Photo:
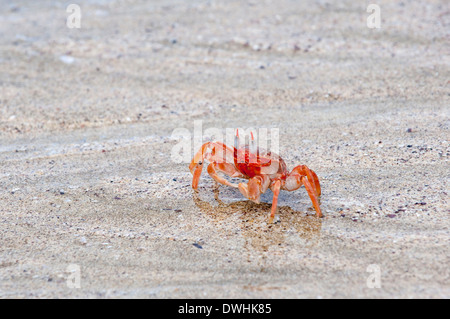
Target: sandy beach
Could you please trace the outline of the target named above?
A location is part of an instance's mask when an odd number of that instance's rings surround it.
[[[0,1],[0,298],[450,298],[449,146],[450,8],[448,1],[379,1],[381,28],[368,28],[368,3],[351,1],[182,1],[96,0],[78,2],[81,13],[80,27],[68,27],[68,3],[57,1]],[[215,183],[204,169],[197,194],[191,188],[192,177],[187,163],[174,161],[172,153],[179,140],[174,131],[182,128],[194,134],[195,123],[202,123],[202,143],[210,140],[207,129],[264,128],[279,130],[279,152],[290,169],[302,163],[317,172],[322,186],[321,207],[325,218],[317,218],[305,188],[280,194],[277,223],[267,223],[273,196],[269,189],[259,205],[245,199],[237,189],[221,186],[217,192]]]

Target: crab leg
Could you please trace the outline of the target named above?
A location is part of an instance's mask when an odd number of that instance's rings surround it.
[[[193,189],[197,189],[203,166],[203,161],[206,155],[206,151],[209,146],[209,143],[205,143],[201,148],[195,155],[190,164],[189,168],[191,172],[193,175],[192,187]]]
[[[224,178],[218,176],[217,171],[221,172],[231,177],[242,177],[242,174],[239,173],[233,165],[225,163],[215,163],[215,162],[208,165],[207,170],[211,177],[217,182],[224,185],[230,186],[238,189],[238,185],[230,182]]]
[[[313,188],[318,197],[319,196],[321,195],[321,189],[319,180],[315,172],[310,169],[305,165],[299,165],[292,170],[291,174],[295,172],[302,176],[307,176],[307,177]]]
[[[260,203],[260,195],[264,193],[268,188],[270,184],[270,179],[265,175],[261,176],[256,176],[250,179],[248,183],[239,183],[238,187],[240,191],[247,199],[251,200],[256,203]]]
[[[193,189],[197,189],[198,185],[202,170],[203,166],[202,162],[201,164],[197,164],[194,171],[193,176],[192,187]]]
[[[192,188],[197,189],[203,166],[204,160],[221,164],[232,163],[233,161],[233,157],[234,149],[228,147],[224,144],[219,142],[210,142],[203,144],[199,151],[195,155],[190,164],[189,168],[193,176]],[[227,170],[228,171],[230,170],[229,166]]]
[[[318,200],[318,196],[316,191],[306,176],[302,176],[301,179],[301,181],[305,187],[316,211],[317,217],[322,217],[322,213],[320,207],[319,201]]]
[[[280,180],[276,180],[272,185],[273,196],[271,212],[270,219],[270,221],[273,221],[277,208],[277,203],[280,190],[281,186],[281,182]]]
[[[241,193],[248,199],[253,201],[257,203],[260,203],[260,195],[261,193],[258,186],[258,182],[253,181],[252,186],[253,187],[249,187],[250,181],[247,183],[240,183],[239,182],[238,187]]]

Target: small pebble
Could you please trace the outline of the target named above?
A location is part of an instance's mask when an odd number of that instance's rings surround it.
[[[427,202],[416,202],[415,205],[422,205],[422,206],[427,204],[425,203]]]
[[[61,61],[66,64],[70,64],[74,63],[75,59],[75,58],[71,56],[64,55],[59,57],[60,61]]]

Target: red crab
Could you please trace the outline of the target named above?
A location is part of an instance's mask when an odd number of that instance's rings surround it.
[[[322,213],[320,208],[319,199],[321,192],[320,184],[316,173],[304,165],[297,166],[289,173],[286,165],[283,159],[275,153],[258,148],[252,133],[250,144],[239,147],[239,133],[237,130],[235,138],[235,143],[234,147],[230,147],[220,142],[211,142],[205,143],[195,155],[190,164],[189,168],[193,176],[192,188],[197,189],[205,159],[210,163],[207,168],[208,173],[216,182],[233,187],[238,188],[245,197],[259,204],[261,195],[269,188],[273,191],[273,198],[270,219],[272,222],[276,212],[278,196],[281,189],[289,191],[294,191],[304,185],[309,195],[318,217],[322,217]],[[219,172],[231,177],[242,178],[249,179],[248,183],[232,183],[217,174]]]

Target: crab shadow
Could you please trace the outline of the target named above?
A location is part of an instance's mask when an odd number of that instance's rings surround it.
[[[238,201],[226,203],[218,198],[218,193],[216,190],[215,200],[211,201],[205,201],[200,198],[198,193],[194,192],[193,200],[195,204],[205,216],[213,221],[217,224],[225,224],[230,223],[229,227],[236,229],[236,221],[242,236],[246,239],[245,246],[250,249],[262,252],[267,252],[271,249],[295,244],[304,247],[311,247],[317,245],[320,238],[320,233],[322,224],[322,220],[314,216],[311,216],[304,212],[296,211],[288,206],[279,206],[277,210],[277,216],[273,224],[269,219],[271,209],[271,204],[265,202],[257,204],[248,200]]]

